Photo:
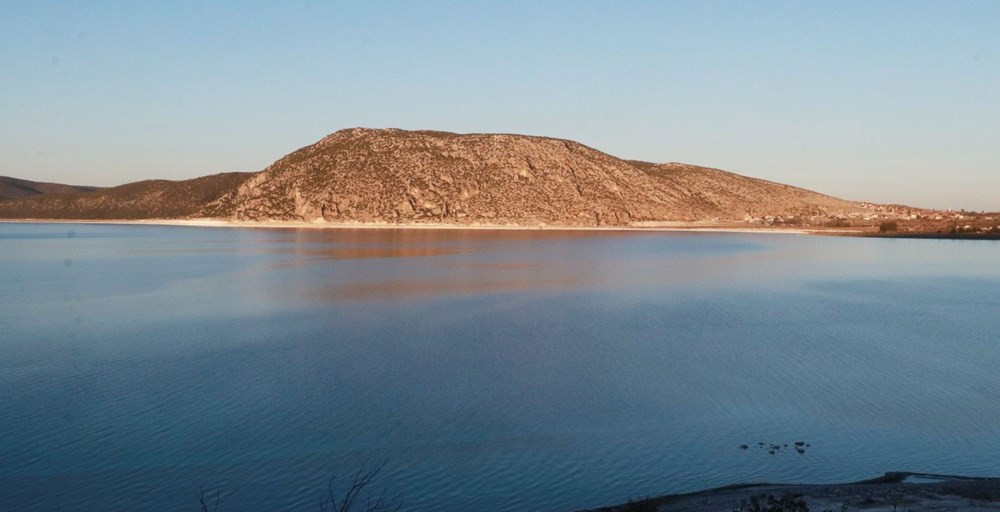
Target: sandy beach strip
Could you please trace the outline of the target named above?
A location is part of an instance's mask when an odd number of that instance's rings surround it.
[[[442,230],[569,231],[685,232],[720,233],[749,233],[772,234],[813,235],[835,234],[840,235],[862,233],[855,230],[839,230],[742,226],[733,223],[689,222],[647,222],[624,226],[569,226],[541,224],[537,225],[426,223],[350,222],[335,223],[331,222],[275,221],[243,221],[215,218],[193,219],[0,219],[0,223],[24,223],[142,225],[217,228],[291,229],[391,229]]]

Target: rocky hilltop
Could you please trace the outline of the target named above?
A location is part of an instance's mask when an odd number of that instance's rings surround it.
[[[429,131],[377,130],[358,128],[339,131],[284,157],[205,209],[205,215],[248,220],[294,220],[299,221],[548,225],[586,226],[619,225],[658,221],[741,220],[750,217],[821,215],[861,211],[859,204],[792,187],[718,170],[680,164],[655,164],[623,160],[572,141],[542,137],[500,134],[459,134]]]
[[[0,218],[126,219],[163,218],[217,218],[246,221],[430,223],[540,226],[618,226],[671,221],[754,221],[796,219],[815,224],[831,218],[862,215],[871,207],[798,188],[712,169],[676,163],[660,164],[623,160],[572,141],[544,137],[502,134],[459,134],[442,132],[355,128],[339,131],[282,158],[259,173],[226,173],[178,182],[154,180],[91,191],[0,200]]]

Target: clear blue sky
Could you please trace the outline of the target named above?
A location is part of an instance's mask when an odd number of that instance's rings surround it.
[[[178,179],[231,170],[258,171],[279,157],[339,129],[356,126],[538,134],[573,139],[620,157],[701,164],[806,187],[844,197],[933,207],[1000,210],[1000,1],[730,2],[560,2],[507,0],[491,2],[358,1],[354,2],[3,2],[0,6],[0,174],[37,180],[108,185],[156,177]]]

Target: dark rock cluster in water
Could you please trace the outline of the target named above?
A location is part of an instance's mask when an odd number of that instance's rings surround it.
[[[789,448],[789,444],[783,443],[758,442],[755,447],[762,451],[766,450],[768,454],[773,455],[780,453],[783,448],[785,449]],[[792,448],[800,455],[805,453],[807,447],[811,447],[811,445],[803,441],[796,441],[792,444]],[[746,444],[742,444],[738,447],[742,450],[750,450],[750,445]]]

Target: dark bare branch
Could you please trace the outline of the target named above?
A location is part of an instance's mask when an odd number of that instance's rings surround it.
[[[336,475],[329,480],[327,488],[327,496],[321,500],[320,507],[321,512],[326,512],[327,503],[331,504],[330,512],[350,512],[363,501],[365,505],[363,511],[368,512],[387,512],[398,511],[401,507],[401,495],[397,494],[388,499],[388,488],[383,488],[377,496],[368,495],[368,490],[387,464],[385,459],[374,464],[362,466],[353,476],[350,485],[341,497],[336,490]]]
[[[220,498],[220,493],[218,489],[214,489],[214,500],[209,500],[208,495],[202,487],[200,487],[196,496],[199,502],[201,511],[204,512],[217,512],[218,510]],[[208,506],[210,501],[212,501],[212,507]]]

